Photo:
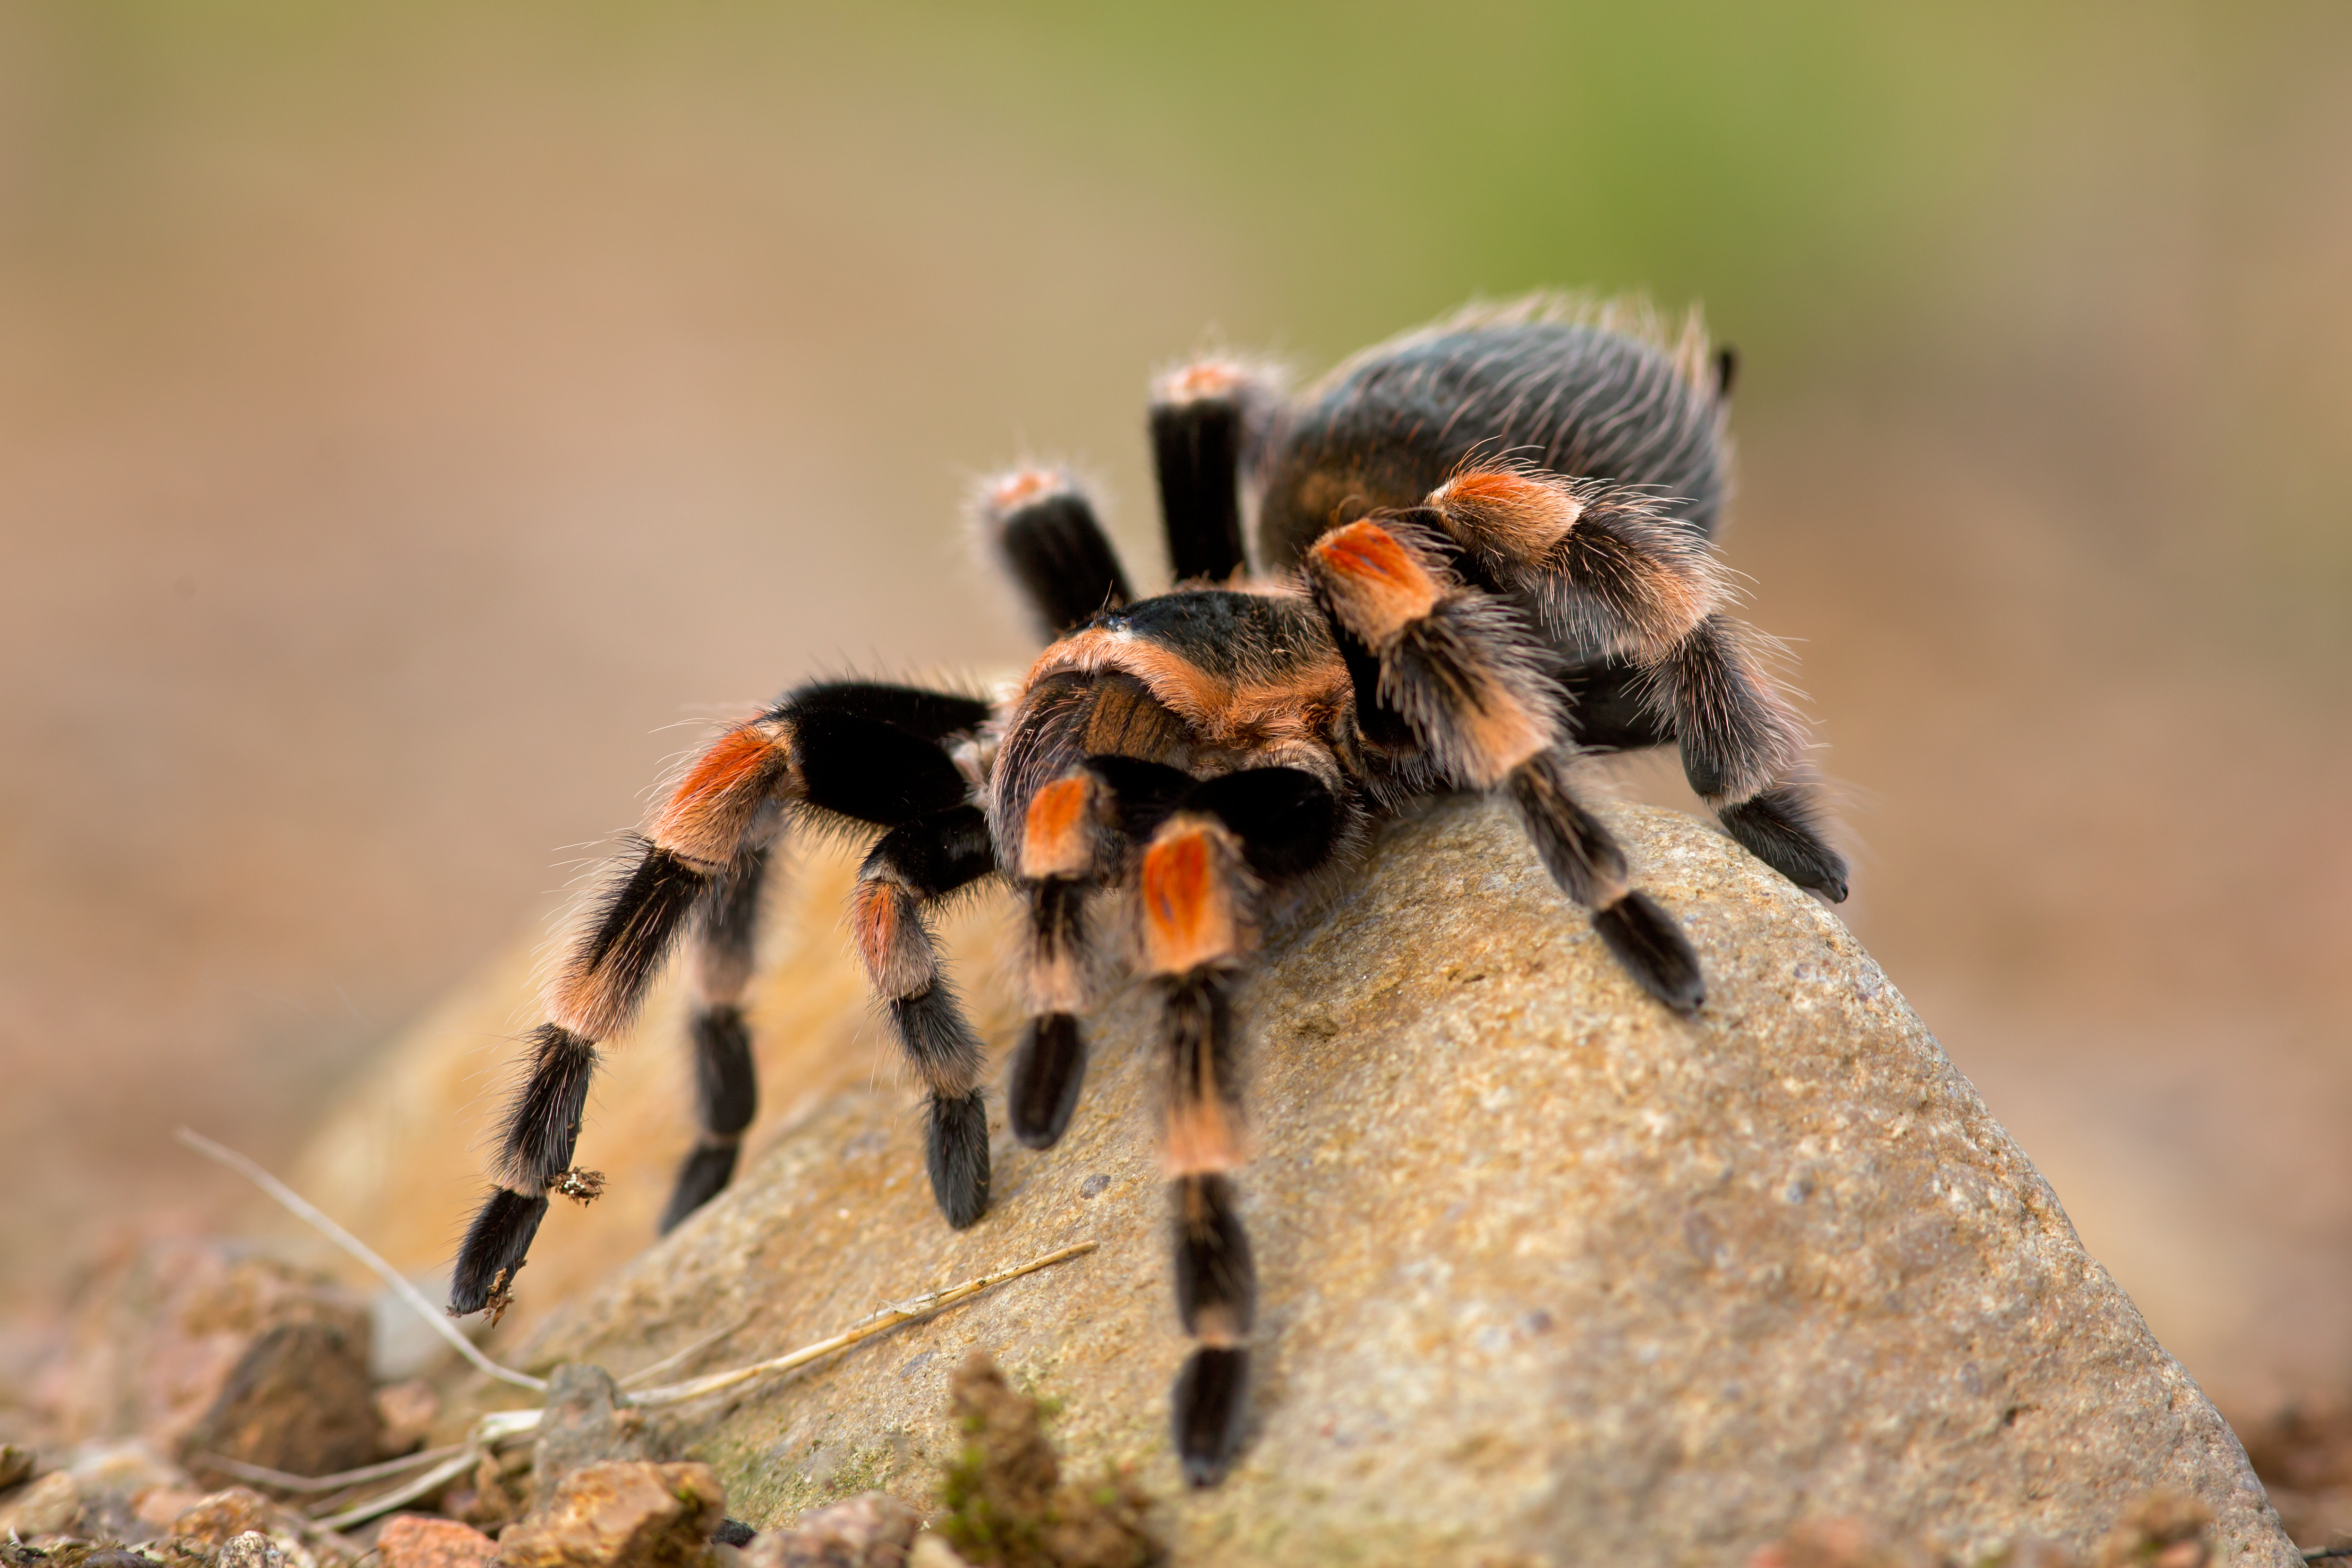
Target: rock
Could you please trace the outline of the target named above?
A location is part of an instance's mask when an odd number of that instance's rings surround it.
[[[365,1307],[328,1279],[228,1243],[169,1240],[151,1245],[94,1283],[76,1306],[68,1363],[61,1381],[69,1396],[60,1414],[68,1440],[145,1436],[163,1454],[184,1455],[192,1444],[252,1441],[257,1449],[299,1458],[300,1452],[274,1446],[264,1408],[248,1404],[252,1390],[289,1387],[312,1371],[325,1380],[314,1393],[338,1403],[331,1417],[299,1417],[302,1431],[337,1455],[357,1448],[334,1434],[373,1427],[373,1407],[364,1373],[370,1323]],[[232,1399],[229,1385],[241,1377],[248,1393]],[[374,1458],[373,1435],[365,1453],[351,1463],[365,1464]],[[353,1356],[359,1368],[356,1385],[344,1368]],[[277,1468],[299,1468],[267,1458],[251,1459]],[[279,1331],[297,1328],[318,1331],[288,1337]],[[352,1407],[354,1391],[366,1414]]]
[[[218,1559],[219,1568],[288,1568],[288,1556],[270,1537],[258,1531],[251,1531],[237,1534],[222,1546]]]
[[[347,1564],[356,1561],[358,1553],[301,1515],[247,1487],[232,1487],[208,1496],[181,1513],[171,1524],[173,1537],[226,1551],[242,1536],[263,1536],[291,1568],[307,1568]]]
[[[0,1445],[0,1492],[4,1492],[20,1484],[31,1477],[36,1464],[34,1453],[29,1448],[12,1444]]]
[[[183,1440],[183,1456],[199,1477],[226,1479],[229,1474],[209,1465],[209,1458],[221,1458],[299,1475],[326,1475],[375,1462],[383,1425],[369,1376],[365,1337],[352,1338],[346,1326],[326,1322],[290,1322],[272,1327],[248,1345],[212,1405]]]
[[[745,1568],[904,1568],[911,1544],[923,1521],[919,1513],[907,1504],[883,1492],[868,1492],[811,1512],[791,1527],[761,1532],[741,1552]]]
[[[724,1493],[712,1468],[703,1464],[609,1461],[587,1465],[565,1476],[539,1511],[504,1531],[499,1542],[503,1568],[701,1568],[709,1554],[710,1539],[724,1516]]]
[[[456,1521],[402,1514],[386,1522],[376,1537],[375,1545],[379,1568],[491,1568],[498,1555],[498,1544],[487,1535]]]
[[[28,1540],[69,1532],[82,1513],[83,1497],[79,1487],[69,1471],[57,1470],[38,1478],[0,1506],[0,1538],[11,1532]]]
[[[71,1474],[82,1497],[82,1511],[74,1533],[100,1540],[144,1540],[202,1495],[184,1470],[163,1458],[143,1438],[95,1440],[79,1445],[67,1456],[64,1468]],[[178,1500],[161,1518],[151,1516],[165,1498]]]
[[[648,1432],[644,1411],[617,1405],[618,1391],[612,1378],[599,1366],[575,1363],[556,1367],[550,1375],[542,1417],[533,1452],[532,1486],[536,1498],[551,1497],[563,1477],[586,1465],[607,1460],[636,1461],[667,1458]]]
[[[836,1093],[748,1163],[736,1188],[550,1321],[529,1349],[532,1362],[635,1365],[760,1312],[757,1331],[725,1342],[737,1363],[830,1335],[889,1301],[1088,1238],[1100,1248],[731,1400],[682,1436],[726,1479],[740,1517],[763,1526],[874,1486],[923,1501],[960,1445],[947,1420],[946,1373],[973,1347],[1064,1407],[1055,1427],[1073,1475],[1130,1462],[1160,1504],[1178,1563],[1736,1562],[1806,1516],[1843,1514],[1968,1562],[2028,1533],[2086,1552],[2137,1497],[2168,1489],[2209,1507],[2229,1563],[2297,1562],[2231,1432],[2075,1237],[2053,1194],[1837,918],[1703,824],[1665,811],[1602,806],[1649,890],[1681,919],[1706,964],[1709,1003],[1686,1021],[1643,998],[1554,889],[1506,811],[1458,801],[1389,828],[1347,895],[1272,941],[1247,995],[1256,1161],[1239,1178],[1262,1279],[1250,1443],[1223,1486],[1188,1494],[1168,1451],[1166,1391],[1188,1347],[1175,1329],[1150,1107],[1160,1070],[1139,992],[1104,1011],[1079,1115],[1059,1147],[1034,1153],[998,1133],[993,1208],[982,1225],[956,1233],[933,1212],[911,1089]]]
[[[942,1536],[934,1532],[925,1531],[917,1537],[907,1560],[907,1568],[973,1568]]]

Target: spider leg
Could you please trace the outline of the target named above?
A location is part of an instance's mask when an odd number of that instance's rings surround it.
[[[1268,880],[1311,869],[1331,855],[1340,822],[1340,805],[1319,780],[1300,769],[1272,767],[1223,775],[1195,786],[1152,833],[1137,874],[1145,965],[1158,996],[1164,1058],[1162,1159],[1171,1184],[1177,1305],[1183,1328],[1197,1342],[1171,1389],[1173,1436],[1187,1479],[1193,1486],[1211,1486],[1225,1473],[1241,1445],[1247,1419],[1248,1337],[1255,1313],[1255,1273],[1232,1174],[1246,1157],[1233,992],[1255,937],[1258,895]]]
[[[851,899],[851,929],[876,994],[883,1001],[900,1047],[928,1088],[927,1163],[936,1201],[952,1227],[967,1228],[984,1215],[989,1196],[990,1160],[985,1106],[978,1083],[985,1062],[985,1051],[946,977],[936,937],[923,919],[924,909],[997,869],[984,812],[966,804],[921,816],[886,834],[866,857]]]
[[[746,847],[707,892],[690,939],[698,1004],[690,1024],[699,1131],[698,1141],[681,1166],[658,1228],[665,1235],[728,1184],[735,1170],[741,1137],[757,1111],[757,1081],[750,1033],[740,1002],[752,974],[760,899],[768,867],[769,845],[757,842]]]
[[[1329,617],[1357,683],[1360,723],[1370,736],[1406,729],[1445,777],[1465,786],[1507,794],[1556,882],[1570,899],[1593,910],[1594,928],[1626,971],[1659,1001],[1687,1014],[1704,1002],[1704,984],[1696,954],[1664,910],[1627,883],[1623,852],[1600,822],[1576,802],[1567,781],[1559,691],[1544,672],[1544,651],[1507,603],[1456,582],[1410,525],[1361,521],[1323,535],[1305,563],[1311,590]]]
[[[1153,386],[1150,427],[1172,579],[1179,584],[1197,580],[1223,583],[1246,563],[1240,493],[1240,478],[1248,462],[1257,428],[1279,401],[1273,386],[1246,367],[1225,360],[1201,360],[1160,378]]]
[[[495,1181],[460,1244],[448,1310],[462,1316],[503,1300],[547,1211],[551,1188],[593,1196],[595,1184],[570,1170],[600,1043],[625,1030],[682,931],[741,871],[743,856],[772,839],[786,805],[889,827],[961,804],[968,785],[940,742],[985,722],[989,705],[971,698],[876,683],[837,682],[801,687],[766,712],[726,731],[689,766],[605,884],[587,900],[584,922],[544,987],[548,1020],[530,1035],[530,1068],[501,1121]]]
[[[1096,963],[1087,929],[1087,903],[1104,872],[1116,868],[1118,849],[1110,841],[1108,791],[1097,775],[1082,766],[1036,791],[1026,810],[1016,870],[1029,917],[1029,946],[1024,968],[1031,1016],[1013,1055],[1007,1089],[1008,1121],[1016,1138],[1029,1148],[1049,1148],[1067,1128],[1084,1078],[1087,1058],[1079,1016],[1088,1009],[1096,988],[1090,973]]]
[[[1003,565],[1024,593],[1044,640],[1051,642],[1105,609],[1127,603],[1133,595],[1115,552],[1086,495],[1069,473],[1025,468],[984,480],[975,505],[977,520]]]
[[[1574,646],[1602,649],[1638,667],[1655,719],[1679,743],[1686,778],[1736,839],[1793,881],[1842,901],[1848,889],[1845,862],[1822,836],[1821,814],[1802,773],[1808,742],[1804,725],[1765,668],[1762,637],[1721,610],[1730,597],[1722,570],[1698,533],[1660,511],[1656,500],[1638,492],[1509,468],[1475,468],[1456,475],[1428,496],[1426,506],[1475,576],[1529,596],[1550,628]]]
[[[1008,1085],[1008,1118],[1014,1135],[1028,1147],[1044,1149],[1059,1141],[1075,1109],[1087,1062],[1081,1016],[1097,1000],[1113,962],[1092,926],[1090,909],[1101,889],[1130,873],[1136,847],[1198,782],[1177,768],[1129,757],[1096,755],[1035,792],[1025,809],[1015,869],[1028,914],[1029,942],[1024,967],[1031,1015],[1013,1058]]]

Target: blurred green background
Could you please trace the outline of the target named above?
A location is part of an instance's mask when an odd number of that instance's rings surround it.
[[[1207,342],[1277,350],[1307,371],[1467,299],[1554,284],[1698,301],[1744,355],[1730,562],[1754,578],[1754,618],[1796,643],[1859,865],[1848,918],[2053,1179],[2091,1246],[2233,1415],[2352,1384],[2352,902],[2344,779],[2352,757],[2352,9],[2338,4],[961,6],[0,4],[0,1391],[30,1363],[58,1293],[110,1246],[219,1214],[236,1195],[163,1141],[181,1120],[281,1163],[339,1076],[555,898],[570,863],[635,818],[645,787],[709,716],[739,712],[812,670],[926,671],[1018,663],[1021,623],[971,559],[956,514],[972,475],[1021,453],[1074,457],[1101,474],[1139,575],[1158,559],[1139,427],[1147,372]],[[1636,765],[1623,789],[1680,800],[1671,766]]]

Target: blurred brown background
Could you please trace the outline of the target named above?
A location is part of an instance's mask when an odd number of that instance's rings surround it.
[[[36,1326],[92,1256],[125,1237],[217,1216],[243,1195],[166,1139],[183,1121],[282,1165],[321,1101],[376,1044],[555,903],[571,864],[635,817],[645,786],[700,730],[811,672],[1005,666],[1026,644],[955,521],[970,476],[1021,452],[1074,456],[1102,473],[1139,576],[1158,562],[1139,427],[1146,372],[1216,334],[1312,368],[1468,298],[1555,283],[1698,300],[1745,355],[1730,561],[1755,579],[1755,619],[1796,642],[1860,859],[1848,918],[2053,1179],[2082,1232],[2190,1368],[2235,1415],[2352,1384],[2352,844],[2342,779],[2352,760],[2352,11],[2337,4],[1452,5],[889,6],[0,3],[0,1316]],[[1640,767],[1626,787],[1675,800],[1672,767]],[[35,1339],[0,1333],[0,1375]]]

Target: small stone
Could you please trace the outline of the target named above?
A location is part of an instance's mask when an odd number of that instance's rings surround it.
[[[0,1505],[0,1537],[11,1531],[27,1540],[68,1532],[82,1514],[83,1494],[70,1472],[58,1469],[39,1478],[4,1505]]]
[[[0,1492],[24,1483],[32,1474],[36,1458],[30,1450],[13,1444],[0,1445]]]
[[[647,1431],[642,1411],[621,1404],[616,1384],[602,1367],[583,1363],[557,1366],[551,1374],[532,1461],[532,1485],[536,1498],[550,1498],[563,1477],[584,1466],[603,1461],[642,1461],[664,1458]]]
[[[241,1535],[258,1534],[271,1542],[292,1568],[310,1568],[313,1563],[347,1563],[355,1555],[341,1541],[314,1527],[306,1518],[247,1488],[236,1486],[205,1497],[180,1514],[171,1526],[173,1535],[204,1546],[220,1549],[224,1554]]]
[[[181,1455],[192,1429],[217,1408],[226,1387],[262,1337],[289,1323],[330,1327],[364,1358],[372,1331],[367,1308],[330,1279],[226,1242],[175,1239],[154,1242],[95,1281],[77,1304],[59,1384],[67,1393],[58,1411],[65,1441],[142,1436],[163,1455]]]
[[[218,1568],[287,1568],[287,1555],[268,1535],[256,1530],[239,1532],[222,1545],[217,1561]]]
[[[498,1556],[499,1545],[488,1535],[457,1521],[413,1515],[396,1515],[378,1533],[375,1542],[379,1568],[489,1568]]]
[[[702,1568],[710,1539],[724,1517],[724,1494],[711,1468],[701,1464],[607,1461],[585,1465],[563,1477],[539,1512],[505,1531],[499,1540],[503,1568]]]
[[[901,1568],[922,1522],[920,1514],[909,1505],[883,1492],[867,1492],[809,1513],[792,1528],[760,1532],[741,1552],[747,1568]]]
[[[315,1322],[280,1324],[250,1343],[209,1409],[185,1437],[183,1453],[192,1468],[204,1475],[207,1455],[300,1475],[323,1475],[371,1464],[377,1458],[382,1424],[369,1376],[366,1341],[339,1325]]]

